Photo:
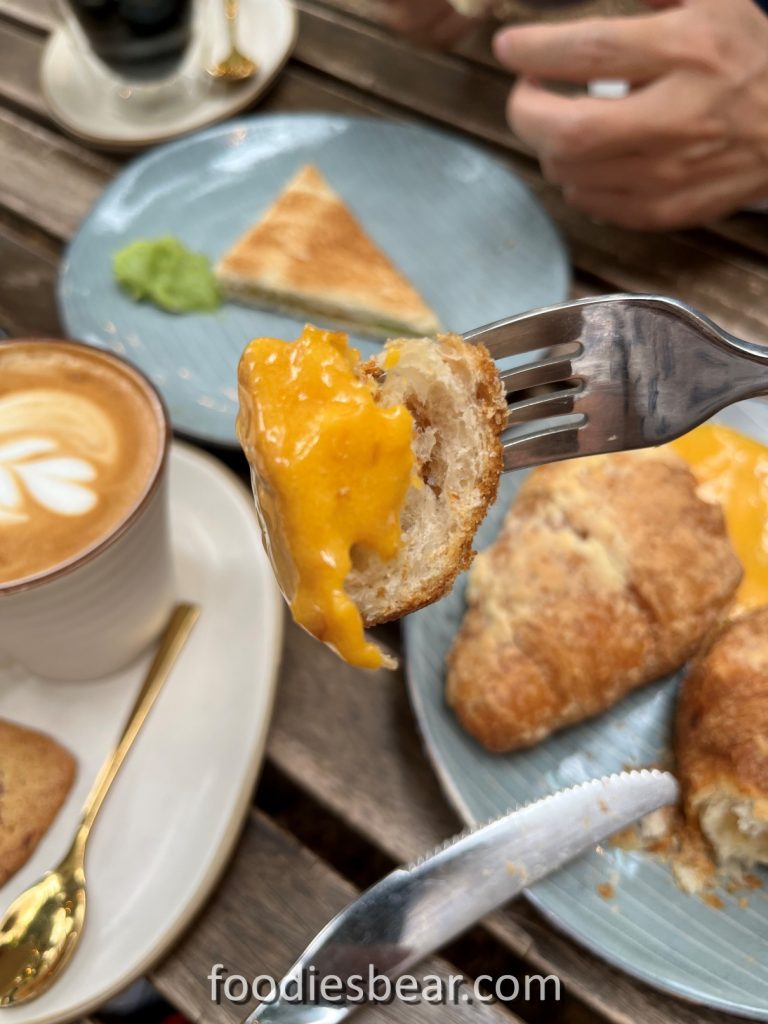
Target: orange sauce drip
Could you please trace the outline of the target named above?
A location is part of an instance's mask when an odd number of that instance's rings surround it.
[[[413,418],[403,405],[383,407],[376,403],[372,384],[358,373],[359,353],[349,347],[347,335],[307,326],[296,343],[267,338],[256,339],[247,347],[240,364],[241,413],[238,426],[243,444],[254,467],[273,560],[296,621],[355,666],[379,668],[383,661],[380,649],[365,639],[361,614],[344,587],[355,547],[373,551],[386,561],[395,557],[402,542],[400,515],[413,474]]]
[[[731,540],[744,568],[744,577],[736,599],[738,610],[746,610],[768,604],[768,448],[733,429],[719,424],[705,424],[672,443],[671,447],[689,463],[700,484],[703,498],[722,504]]]

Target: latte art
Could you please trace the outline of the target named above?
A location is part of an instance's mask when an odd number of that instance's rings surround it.
[[[163,412],[145,382],[127,366],[98,351],[66,342],[0,342],[0,584],[28,579],[77,557],[110,533],[131,513],[149,486],[162,457]]]
[[[79,516],[90,512],[99,501],[96,489],[86,486],[98,479],[97,463],[111,464],[115,460],[118,444],[113,425],[99,407],[89,399],[52,389],[31,389],[0,397],[0,522],[19,523],[29,520],[31,500],[60,516]],[[41,424],[55,426],[55,433],[35,435]]]

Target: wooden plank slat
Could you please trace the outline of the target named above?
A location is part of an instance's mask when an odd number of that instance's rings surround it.
[[[525,150],[510,132],[504,117],[505,102],[509,89],[509,77],[499,71],[472,65],[452,54],[428,50],[408,43],[375,26],[344,18],[313,0],[295,0],[300,14],[300,31],[295,54],[296,59],[332,77],[421,114],[501,146]]]
[[[42,40],[29,32],[0,21],[0,54],[2,54],[2,70],[0,74],[0,100],[15,107],[20,107],[40,117],[48,117],[39,84],[39,64],[42,53]]]
[[[744,212],[734,215],[727,219],[719,222],[711,228],[713,233],[727,240],[735,242],[746,248],[768,256],[768,214]]]
[[[53,7],[53,0],[7,0],[0,0],[0,16],[34,28],[42,33],[47,33],[57,21]]]
[[[491,39],[497,23],[490,21],[485,24],[479,24],[477,28],[470,31],[469,35],[450,51],[478,64],[487,66],[498,70],[499,66],[492,54],[491,47]],[[388,17],[389,6],[387,0],[317,0],[318,4],[332,11],[354,16],[376,26],[387,28],[389,24]],[[542,12],[538,11],[536,16],[541,16]]]
[[[34,251],[20,241],[0,232],[0,326],[7,334],[15,336],[55,336],[61,333],[55,297],[55,287],[58,271],[57,259],[39,251]]]
[[[318,931],[357,894],[356,890],[293,838],[260,813],[254,812],[250,817],[238,849],[211,904],[166,962],[158,966],[151,975],[154,986],[171,1002],[198,1024],[239,1024],[254,1005],[235,1005],[224,1000],[219,1008],[210,1001],[208,975],[214,963],[222,963],[229,973],[251,978],[265,973],[279,980]],[[486,1004],[455,1006],[416,1005],[405,1007],[396,1003],[362,1009],[355,1019],[364,1024],[401,1024],[406,1013],[409,1024],[520,1024],[519,1018],[498,1006]],[[433,958],[417,969],[415,975],[437,974],[443,978],[455,972],[444,960]]]
[[[57,238],[66,239],[72,235],[78,224],[115,172],[117,164],[105,157],[92,153],[47,129],[35,125],[14,114],[0,109],[0,166],[3,170],[0,176],[0,204]]]
[[[268,746],[268,757],[284,774],[397,862],[409,862],[461,828],[458,819],[446,804],[415,727],[400,673],[364,673],[343,664],[331,653],[291,624],[287,628],[282,672],[274,720]],[[492,935],[544,974],[556,974],[571,993],[615,1024],[735,1024],[734,1018],[684,1004],[641,985],[560,936],[545,924],[524,900],[517,901],[485,922]]]

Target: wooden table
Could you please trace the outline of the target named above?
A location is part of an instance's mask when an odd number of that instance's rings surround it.
[[[416,733],[401,674],[359,674],[289,625],[266,766],[238,850],[215,895],[178,949],[152,972],[151,982],[192,1021],[210,1024],[242,1020],[244,1008],[210,1003],[206,975],[217,960],[234,973],[281,975],[319,927],[360,888],[456,831],[460,824],[441,793]],[[625,290],[670,293],[700,307],[727,328],[751,340],[768,341],[768,219],[744,214],[694,232],[649,237],[595,224],[567,208],[505,125],[502,106],[510,83],[488,56],[487,39],[475,38],[454,55],[425,52],[387,34],[371,0],[298,0],[300,35],[293,59],[260,109],[272,111],[317,110],[364,113],[449,127],[485,145],[527,182],[558,223],[570,247],[574,266],[574,295]],[[28,0],[0,0],[0,328],[14,335],[60,334],[54,291],[61,249],[91,205],[123,160],[90,151],[62,135],[48,117],[38,84],[38,66],[52,18],[45,4]],[[475,1019],[501,1024],[522,1020],[574,1024],[609,1021],[618,1024],[716,1024],[733,1018],[690,1007],[634,982],[559,935],[520,899],[449,948],[430,968],[443,972],[556,974],[562,981],[562,1002],[473,1008],[393,1007],[363,1011],[358,1020],[470,1022]],[[400,639],[394,626],[383,636],[396,650]],[[242,472],[239,455],[227,460]]]

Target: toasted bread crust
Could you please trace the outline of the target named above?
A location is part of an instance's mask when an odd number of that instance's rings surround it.
[[[701,805],[716,795],[757,802],[756,813],[768,822],[768,608],[760,608],[731,622],[716,635],[708,648],[697,661],[683,683],[676,716],[675,741],[678,776],[682,786],[684,806],[689,821],[696,824]]]
[[[72,755],[47,735],[4,720],[0,720],[0,887],[29,859],[40,840],[47,831],[69,792],[75,775],[75,762]]]
[[[500,437],[505,425],[507,408],[503,390],[494,361],[484,346],[469,344],[456,334],[441,334],[434,341],[447,353],[459,359],[471,371],[474,391],[466,397],[475,404],[478,414],[478,432],[475,438],[477,461],[474,483],[475,499],[471,505],[457,509],[450,532],[445,536],[443,550],[427,565],[399,564],[400,584],[395,595],[388,600],[382,587],[377,594],[375,585],[368,587],[369,599],[361,609],[366,628],[397,619],[439,599],[449,591],[459,573],[468,568],[474,557],[473,543],[475,534],[490,505],[495,499],[503,466],[503,452]],[[363,363],[362,372],[379,382],[386,374],[380,356]],[[410,410],[415,419],[417,431],[431,425],[430,407],[411,405]],[[459,502],[461,495],[449,496],[445,500]],[[419,466],[422,477],[426,477],[425,467]]]
[[[597,457],[542,467],[529,475],[508,515],[497,542],[475,561],[468,592],[469,608],[447,660],[447,698],[465,729],[492,751],[506,751],[535,744],[553,731],[605,710],[632,689],[677,669],[694,654],[711,629],[715,628],[741,580],[741,569],[727,536],[721,509],[698,498],[694,475],[673,452],[651,451]]]

